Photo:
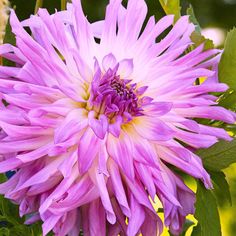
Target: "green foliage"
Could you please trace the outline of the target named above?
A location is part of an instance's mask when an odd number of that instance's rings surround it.
[[[191,236],[201,236],[201,228],[200,224],[197,224],[193,229]]]
[[[194,44],[194,48],[195,48],[204,43],[204,50],[206,50],[214,48],[214,45],[212,40],[208,39],[201,35],[201,29],[200,24],[199,24],[194,12],[193,7],[190,5],[187,10],[187,15],[189,15],[189,18],[191,22],[195,25],[195,31],[192,33],[191,38],[191,39]]]
[[[196,152],[196,154],[200,156],[202,159],[205,167],[210,170],[217,171],[224,169],[230,165],[231,164],[236,162],[236,139],[232,140],[234,141],[229,142],[222,140],[218,142],[218,143],[207,149],[202,149]]]
[[[195,16],[194,11],[192,6],[190,5],[187,10],[187,15],[189,15],[189,18],[191,22],[195,25],[195,31],[192,33],[191,38],[194,44],[194,48],[204,43],[204,50],[206,50],[214,48],[214,45],[212,40],[208,39],[201,35],[201,28],[199,23]],[[172,0],[159,0],[160,3],[166,14],[174,14],[175,16],[175,21],[179,19],[181,15],[181,11],[180,2],[179,0],[174,1]]]
[[[181,15],[180,11],[181,9],[180,5],[180,1],[178,0],[172,1],[174,0],[159,0],[160,3],[162,7],[166,14],[176,15],[175,16],[175,20],[178,20],[179,19]]]
[[[215,197],[212,191],[205,188],[201,182],[198,182],[197,192],[196,194],[197,200],[195,205],[196,209],[195,213],[195,217],[198,221],[198,223],[197,227],[194,227],[193,231],[192,236],[210,236],[208,235],[217,236],[221,236],[221,228],[219,215],[218,211],[217,204]]]
[[[183,229],[183,232],[178,236],[185,236],[186,233],[190,227],[194,225],[194,222],[187,219],[185,222]]]
[[[219,206],[223,206],[224,204],[228,202],[231,206],[232,205],[232,201],[230,191],[228,182],[227,182],[225,174],[221,171],[219,172],[215,172],[211,171],[210,173],[214,188],[213,191],[217,200]]]
[[[16,13],[20,20],[23,20],[30,17],[30,15],[34,13],[36,6],[36,0],[28,1],[30,0],[10,0],[11,6],[14,6],[16,11]],[[55,9],[60,9],[60,1],[58,0],[53,0],[47,1],[49,0],[45,0],[44,2],[43,0],[43,7],[48,9],[47,10],[51,13],[55,13]]]
[[[8,20],[5,30],[5,36],[3,42],[4,43],[8,43],[14,45],[16,44],[16,41],[15,36],[12,31],[11,25],[10,24],[10,20]]]
[[[197,154],[203,158],[203,162],[205,166],[209,169],[208,171],[211,177],[213,185],[213,190],[206,190],[202,183],[198,182],[196,196],[197,200],[195,206],[196,208],[195,217],[198,221],[197,226],[193,228],[192,236],[208,236],[210,231],[213,236],[221,236],[221,229],[219,215],[217,206],[223,206],[227,202],[232,206],[232,201],[229,186],[225,174],[221,170],[227,167],[232,163],[236,162],[236,156],[234,153],[236,149],[236,139],[231,142],[221,141],[209,149],[203,150],[198,151]]]
[[[65,0],[61,0],[61,10],[65,10],[66,9],[66,5],[67,1]]]
[[[35,8],[34,13],[36,14],[38,12],[39,8],[42,8],[43,6],[43,0],[36,0]]]
[[[236,111],[236,91],[235,91],[231,89],[228,90],[228,91],[223,94],[220,98],[219,102],[219,106],[220,106],[230,109],[234,111]]]
[[[38,223],[35,224],[30,226],[24,225],[25,217],[21,218],[19,217],[19,213],[18,206],[16,205],[12,202],[6,199],[1,195],[0,196],[0,235],[3,236],[23,236],[21,235],[28,236],[41,236],[42,234],[41,225]],[[6,179],[5,175],[1,174],[0,177],[0,181],[1,183],[5,181]]]
[[[5,30],[5,36],[3,40],[3,43],[8,43],[13,45],[17,44],[16,43],[15,35],[12,32],[12,31],[9,20],[8,20]],[[4,58],[2,58],[2,64],[5,66],[14,66],[14,63]]]
[[[236,90],[236,42],[236,30],[235,28],[229,32],[226,39],[225,44],[224,52],[223,52],[219,66],[219,78],[221,82],[227,83],[230,87],[232,89]]]
[[[208,39],[201,35],[202,34],[197,31],[194,31],[191,36],[192,43],[193,41],[194,43],[194,48],[199,46],[200,45],[204,43],[204,50],[208,50],[214,48],[214,45],[212,40]]]
[[[187,7],[187,12],[186,12],[189,17],[190,21],[195,25],[195,28],[196,32],[201,33],[201,28],[199,23],[195,15],[192,5],[190,4],[188,8]]]
[[[228,84],[230,88],[230,90],[226,95],[222,96],[221,100],[220,101],[220,105],[224,106],[224,107],[233,109],[234,111],[236,108],[236,42],[236,30],[234,27],[228,34],[226,39],[225,44],[224,52],[223,52],[219,66],[219,78],[220,82]]]

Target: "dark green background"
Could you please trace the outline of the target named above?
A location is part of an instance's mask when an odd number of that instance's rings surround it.
[[[187,7],[190,3],[193,5],[196,15],[202,27],[214,26],[219,27],[226,29],[229,29],[236,25],[236,0],[181,0],[182,10],[183,15]],[[90,20],[95,20],[103,18],[105,6],[108,2],[108,0],[82,0],[84,10],[86,14]],[[34,12],[35,1],[23,0],[11,0],[12,6],[16,5],[16,10],[18,15],[20,19],[28,18],[29,14]],[[149,15],[156,15],[157,19],[164,15],[158,0],[146,0],[149,7]],[[55,8],[60,9],[60,0],[44,0],[44,5],[50,12],[54,12]]]

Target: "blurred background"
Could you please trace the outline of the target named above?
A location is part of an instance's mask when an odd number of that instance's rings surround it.
[[[236,23],[236,0],[181,0],[182,14],[185,14],[187,8],[190,3],[193,7],[197,18],[198,19],[203,30],[203,34],[210,37],[214,37],[214,41],[217,46],[222,46],[224,41],[227,30],[231,29]],[[104,9],[109,0],[82,0],[85,12],[90,20],[102,19],[104,15]],[[18,15],[20,19],[24,19],[28,17],[30,13],[34,13],[35,0],[10,0],[11,6],[16,6],[16,10]],[[149,6],[149,15],[155,15],[157,19],[164,15],[164,11],[162,10],[158,0],[145,0]],[[50,12],[54,12],[55,8],[60,9],[60,0],[44,0],[44,5]],[[0,0],[4,2],[7,0]]]
[[[186,14],[186,9],[189,7],[190,3],[193,7],[195,15],[199,22],[202,30],[202,34],[206,37],[212,39],[217,47],[223,47],[225,38],[228,31],[236,25],[236,0],[181,0],[182,14]],[[231,190],[233,207],[231,207],[226,203],[222,202],[220,205],[220,213],[222,225],[223,236],[232,236],[236,235],[236,165],[233,165],[225,171]],[[105,7],[109,0],[82,0],[84,10],[90,21],[98,20],[103,18],[105,13]],[[10,0],[10,6],[15,7],[18,17],[22,20],[28,18],[30,14],[34,14],[35,0]],[[157,20],[165,14],[160,5],[158,0],[146,0],[149,7],[149,15],[155,15]],[[6,21],[7,0],[0,0],[0,37],[2,37],[4,30],[4,25]],[[55,11],[55,9],[60,9],[60,0],[44,0],[43,7],[46,7],[51,13]],[[211,236],[210,231],[208,236]],[[166,232],[165,235],[169,235]]]

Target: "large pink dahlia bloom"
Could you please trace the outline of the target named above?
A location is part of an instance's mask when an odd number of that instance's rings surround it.
[[[153,16],[149,19],[143,31],[141,31],[147,12],[147,7],[144,0],[129,0],[127,8],[123,7],[120,0],[111,0],[106,10],[105,20],[93,23],[89,23],[82,10],[80,0],[74,0],[72,4],[68,4],[67,10],[50,15],[45,9],[40,9],[37,15],[20,23],[13,10],[10,18],[12,29],[16,37],[16,46],[5,44],[0,47],[0,55],[17,63],[15,67],[0,66],[0,95],[9,105],[1,105],[0,120],[1,133],[0,146],[0,173],[15,169],[15,175],[6,182],[0,185],[0,193],[20,205],[20,215],[28,215],[27,223],[31,223],[39,219],[43,221],[43,236],[53,229],[55,235],[78,235],[81,229],[85,235],[124,235],[133,236],[139,233],[148,236],[160,235],[162,231],[162,223],[153,207],[152,202],[161,202],[164,209],[165,223],[173,234],[180,234],[186,215],[194,212],[195,195],[170,168],[171,164],[194,177],[202,180],[207,188],[211,187],[210,177],[204,169],[200,158],[190,150],[209,147],[221,139],[231,140],[225,130],[199,124],[192,118],[202,118],[234,123],[235,118],[233,113],[217,106],[216,97],[208,93],[225,91],[227,86],[218,82],[215,70],[221,54],[216,50],[203,51],[203,45],[186,54],[186,50],[192,44],[190,36],[194,29],[187,16],[182,16],[172,28],[174,16],[166,16],[156,23]],[[156,42],[156,38],[167,29],[171,29],[163,40]],[[195,82],[198,77],[204,77],[205,81],[198,86]],[[30,27],[32,36],[25,31],[24,27]]]

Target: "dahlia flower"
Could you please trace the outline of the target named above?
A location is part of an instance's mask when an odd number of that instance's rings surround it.
[[[194,213],[195,195],[173,170],[172,165],[196,178],[201,179],[207,188],[211,188],[211,179],[203,167],[201,160],[193,151],[197,149],[210,147],[220,139],[230,140],[229,135],[222,129],[197,123],[196,118],[219,120],[229,123],[235,123],[235,114],[217,105],[217,97],[209,93],[227,91],[227,85],[218,82],[216,70],[220,57],[220,51],[215,49],[204,51],[203,44],[187,54],[188,48],[192,44],[190,36],[194,29],[187,16],[183,16],[174,25],[174,16],[170,15],[166,16],[156,23],[154,17],[150,17],[142,31],[147,12],[147,7],[144,0],[129,0],[126,9],[122,4],[122,0],[111,0],[106,9],[105,19],[91,24],[83,13],[80,0],[73,0],[66,10],[51,15],[44,9],[40,9],[37,14],[20,23],[13,10],[10,17],[11,26],[16,38],[16,46],[5,44],[0,47],[0,55],[16,63],[15,67],[0,66],[0,93],[6,105],[1,105],[0,120],[1,133],[0,146],[0,172],[4,173],[10,170],[15,170],[16,174],[0,186],[0,193],[19,205],[20,216],[27,215],[26,225],[41,219],[43,223],[43,236],[52,230],[58,236],[70,235],[78,236],[81,229],[84,235],[124,235],[133,236],[139,233],[149,236],[161,235],[163,225],[153,206],[154,202],[161,204],[164,210],[164,223],[172,233],[177,235],[181,232],[186,215]],[[156,40],[165,30],[169,30],[164,39],[157,42]],[[200,85],[195,82],[200,77],[205,79]],[[29,27],[32,35],[27,32],[23,27]]]

